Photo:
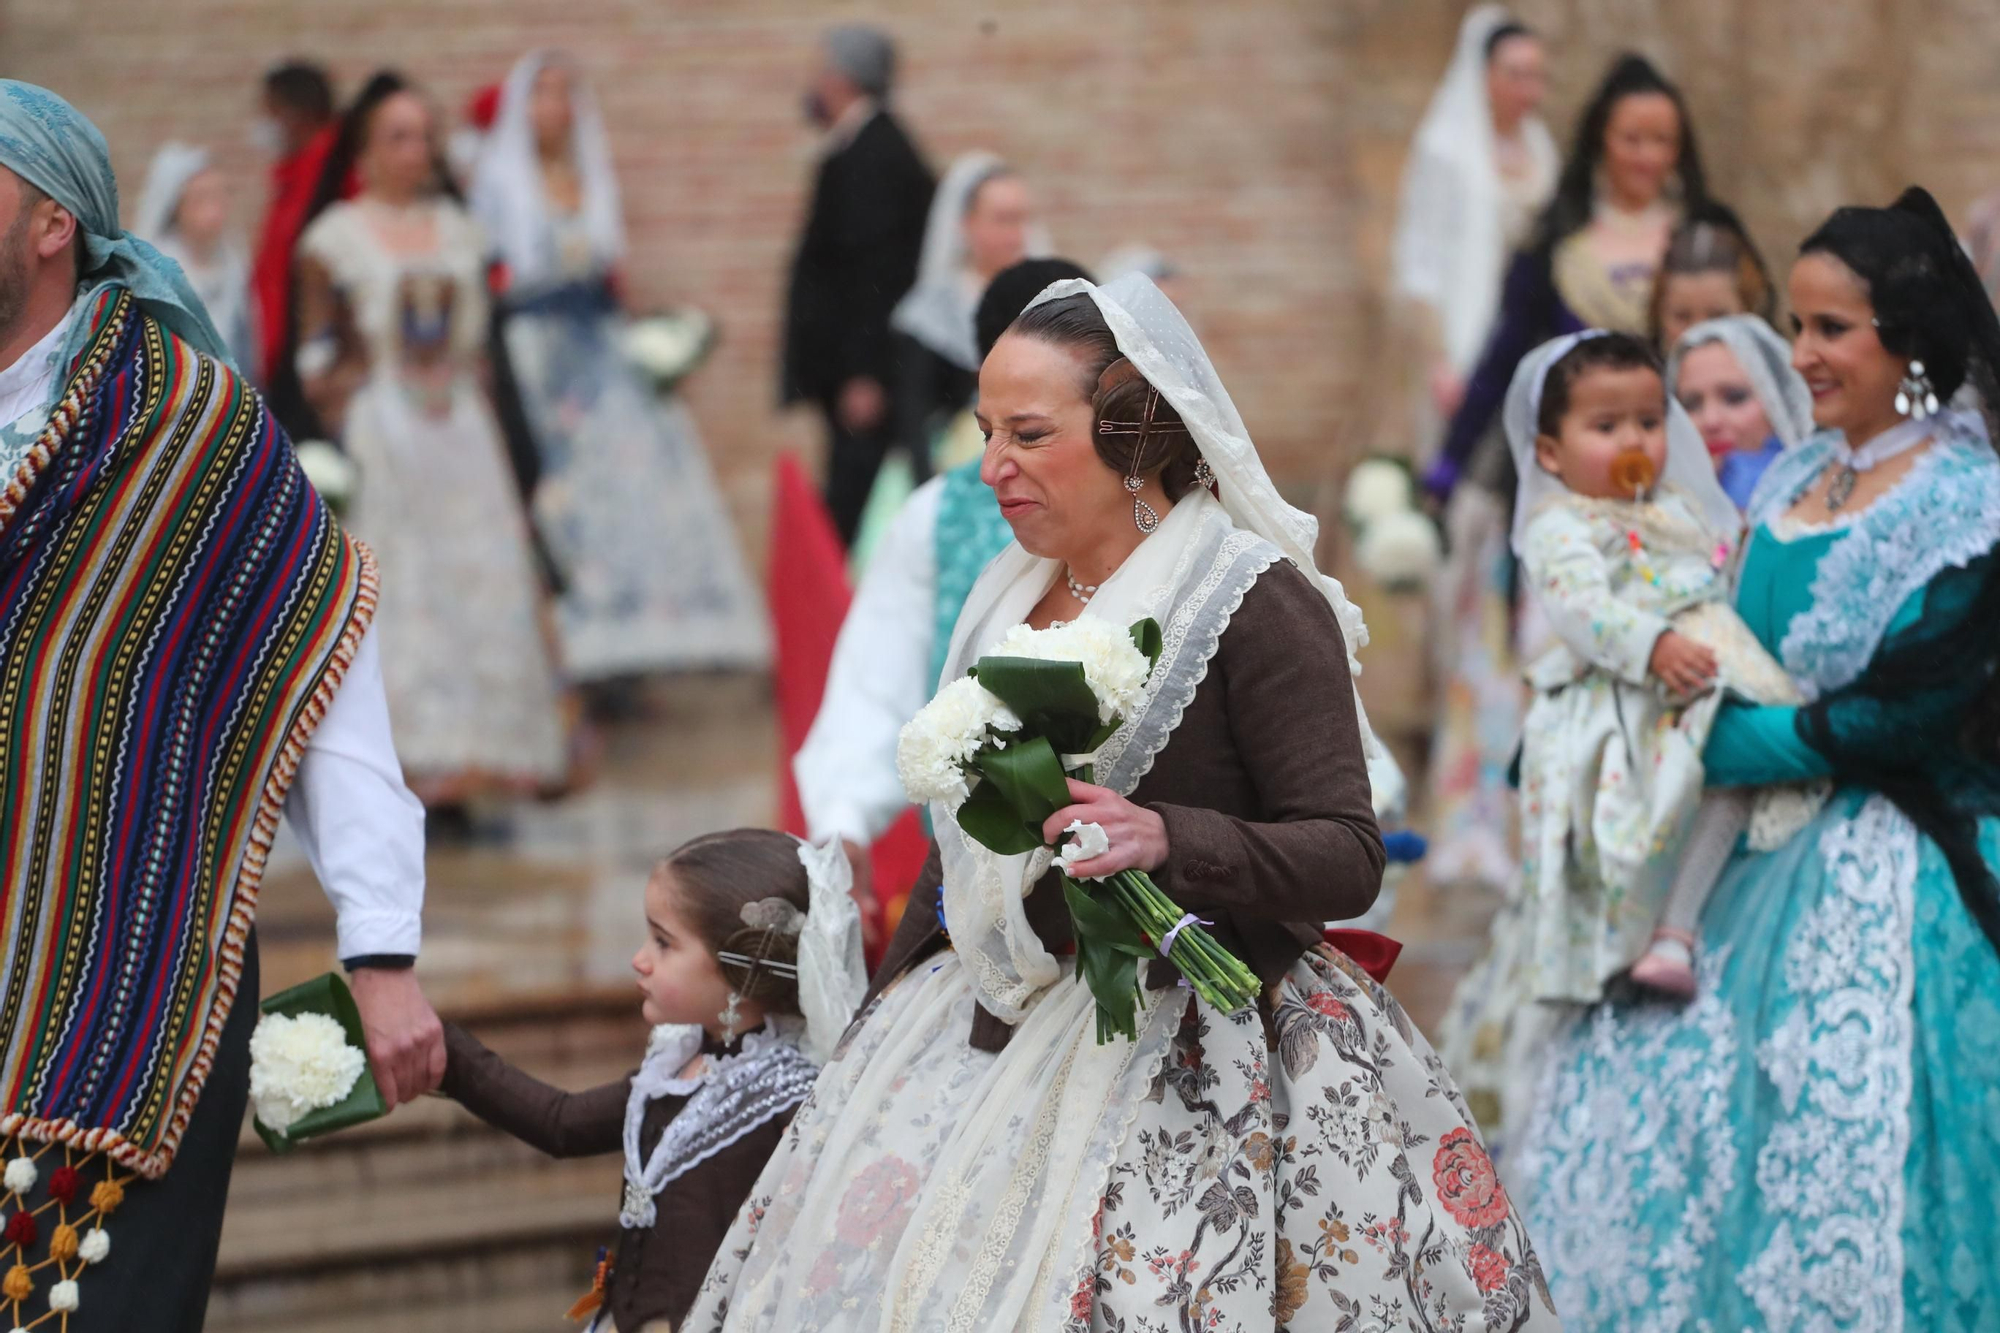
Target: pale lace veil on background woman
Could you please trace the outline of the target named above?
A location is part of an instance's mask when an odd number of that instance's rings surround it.
[[[215,165],[208,149],[172,139],[159,147],[152,160],[131,230],[179,265],[239,367],[254,364],[255,327],[252,321],[249,254],[238,235],[224,234],[211,255],[199,261],[177,230],[177,215],[189,186]]]
[[[598,267],[612,269],[624,258],[625,244],[620,195],[606,130],[594,95],[566,54],[547,49],[530,52],[515,64],[503,86],[500,108],[474,170],[469,202],[497,255],[506,263],[512,284],[530,287],[560,277],[556,244],[531,115],[534,87],[543,70],[553,67],[567,71],[571,119],[571,162],[579,180],[581,224]]]
[[[1013,170],[997,155],[980,150],[958,156],[937,186],[929,212],[916,282],[892,312],[891,325],[963,371],[977,372],[980,362],[974,328],[976,311],[983,289],[968,269],[968,248],[964,222],[981,186]],[[1028,230],[1025,258],[1047,257],[1051,248],[1046,228],[1034,223]]]
[[[1416,134],[1405,170],[1392,256],[1396,290],[1429,306],[1437,313],[1445,358],[1460,377],[1471,371],[1495,319],[1510,249],[1503,222],[1503,191],[1488,84],[1489,46],[1494,33],[1515,21],[1502,5],[1478,5],[1464,18],[1452,62],[1431,101]],[[1543,119],[1531,113],[1520,124],[1520,141],[1530,158],[1534,179],[1552,187],[1560,166],[1560,153]]]
[[[1814,431],[1811,392],[1791,364],[1791,347],[1762,317],[1752,314],[1739,314],[1706,321],[1686,331],[1673,349],[1666,373],[1670,394],[1678,383],[1681,363],[1688,353],[1701,346],[1719,343],[1726,347],[1739,365],[1765,412],[1773,433],[1788,451],[1803,443]]]

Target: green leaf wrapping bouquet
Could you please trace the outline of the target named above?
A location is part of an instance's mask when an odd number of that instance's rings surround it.
[[[1148,618],[1125,630],[1087,616],[1040,630],[1018,625],[963,678],[949,684],[903,729],[898,744],[898,768],[907,793],[916,803],[943,802],[969,837],[1000,856],[1027,854],[1044,847],[1042,830],[1048,818],[1071,803],[1067,779],[1093,780],[1090,758],[1139,706],[1162,647],[1160,627]],[[1261,988],[1254,974],[1166,896],[1143,871],[1127,870],[1102,879],[1075,880],[1068,870],[1102,853],[1107,843],[1101,827],[1076,823],[1057,860],[1077,947],[1077,970],[1097,1002],[1097,1040],[1135,1036],[1141,963],[1159,954],[1173,963],[1196,994],[1225,1013],[1252,1003]]]
[[[256,1133],[275,1154],[289,1152],[299,1141],[385,1116],[388,1108],[368,1068],[361,1015],[344,980],[331,972],[262,1000],[262,1015],[251,1039],[251,1095]]]

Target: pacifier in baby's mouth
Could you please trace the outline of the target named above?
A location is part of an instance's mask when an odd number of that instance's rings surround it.
[[[1609,468],[1609,480],[1616,493],[1639,499],[1652,488],[1656,479],[1655,467],[1650,457],[1643,449],[1631,448],[1620,452],[1612,459]]]

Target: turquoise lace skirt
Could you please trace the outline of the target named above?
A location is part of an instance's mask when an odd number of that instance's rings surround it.
[[[1576,1023],[1552,1055],[1522,1147],[1529,1225],[1567,1329],[1967,1330],[2000,1328],[2000,960],[1966,912],[1942,854],[1885,800],[1842,792],[1811,826],[1776,853],[1737,855],[1703,914],[1699,996],[1689,1006],[1599,1004]],[[1987,860],[2000,864],[2000,821],[1982,828]]]

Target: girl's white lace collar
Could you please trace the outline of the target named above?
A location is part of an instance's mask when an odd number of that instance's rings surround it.
[[[711,1055],[690,1075],[681,1073],[701,1049],[703,1033],[699,1025],[665,1025],[655,1028],[643,1064],[633,1078],[624,1124],[625,1185],[619,1220],[627,1228],[650,1227],[656,1218],[654,1199],[667,1184],[804,1100],[819,1070],[799,1049],[796,1022],[774,1018],[745,1036],[737,1053]],[[648,1105],[666,1095],[689,1098],[663,1132],[649,1155],[640,1157],[640,1136]]]

